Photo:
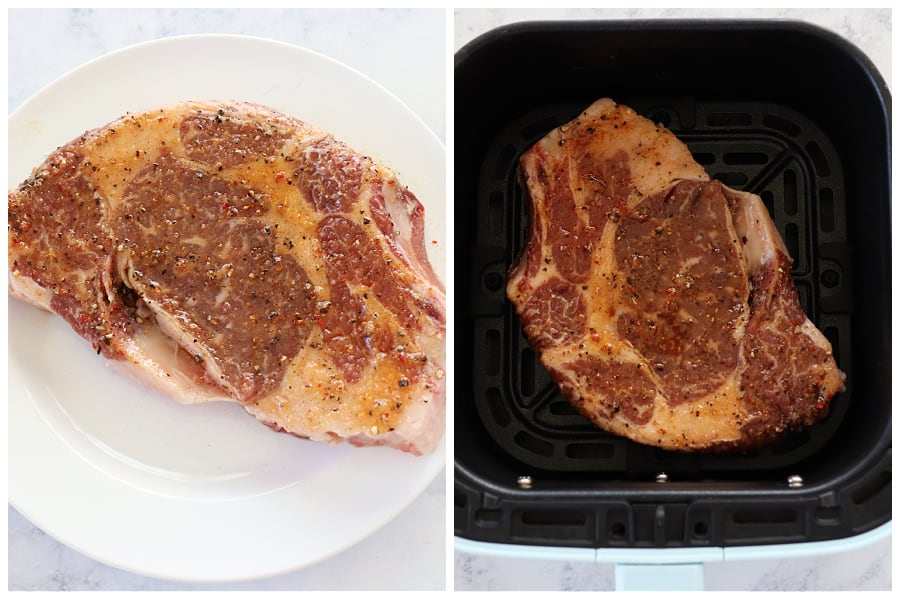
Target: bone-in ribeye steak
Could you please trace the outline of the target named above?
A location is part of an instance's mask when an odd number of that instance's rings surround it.
[[[424,208],[390,169],[374,163],[315,127],[261,106],[236,102],[189,102],[127,116],[86,134],[53,152],[9,197],[9,249],[10,293],[59,314],[113,364],[182,403],[235,400],[268,426],[317,440],[391,446],[418,454],[433,450],[444,430],[444,371],[445,298],[443,286],[428,260],[424,239]]]
[[[526,242],[509,273],[507,291],[530,341],[561,390],[581,412],[601,428],[639,442],[676,450],[735,450],[759,447],[789,430],[811,425],[825,414],[832,396],[843,389],[844,374],[837,368],[828,341],[803,313],[791,275],[791,259],[760,197],[732,190],[710,178],[674,134],[611,100],[601,98],[571,122],[552,131],[520,158],[520,181],[526,193],[530,219]]]

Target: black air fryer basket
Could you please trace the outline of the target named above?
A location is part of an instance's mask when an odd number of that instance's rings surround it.
[[[791,22],[529,22],[495,29],[457,52],[455,71],[455,535],[470,542],[577,548],[697,548],[750,546],[845,539],[873,530],[891,521],[890,263],[890,93],[872,65],[856,48],[819,28]],[[836,396],[825,421],[754,454],[727,456],[673,453],[640,445],[598,430],[570,406],[536,358],[505,295],[505,273],[522,244],[528,220],[516,178],[517,157],[547,132],[573,118],[594,100],[607,96],[672,129],[714,179],[761,195],[794,258],[793,271],[804,310],[831,341],[839,367],[847,374],[846,391]]]

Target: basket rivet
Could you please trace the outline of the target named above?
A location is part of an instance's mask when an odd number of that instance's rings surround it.
[[[519,488],[524,489],[530,489],[532,486],[533,480],[531,476],[527,475],[523,475],[518,477],[517,481]]]
[[[803,486],[804,484],[803,478],[799,475],[796,474],[788,476],[787,481],[788,487],[793,488],[798,488]]]
[[[659,472],[656,476],[655,481],[658,483],[664,483],[668,482],[668,477],[666,473],[664,472]]]

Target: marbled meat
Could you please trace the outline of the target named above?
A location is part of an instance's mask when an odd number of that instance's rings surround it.
[[[791,258],[760,197],[712,181],[687,148],[667,129],[608,99],[598,100],[572,121],[552,131],[520,157],[520,177],[530,218],[525,243],[509,272],[507,293],[518,313],[528,339],[567,398],[599,427],[642,443],[680,451],[733,451],[757,448],[824,417],[833,396],[844,388],[844,374],[837,368],[830,343],[802,311],[791,275]]]
[[[60,315],[99,354],[148,385],[182,403],[233,400],[270,427],[320,441],[390,446],[417,454],[432,452],[444,434],[444,373],[445,291],[426,254],[423,206],[395,174],[313,126],[256,104],[232,102],[187,102],[122,117],[57,149],[8,197],[10,294]]]

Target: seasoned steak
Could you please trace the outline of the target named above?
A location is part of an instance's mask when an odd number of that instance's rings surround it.
[[[9,197],[9,251],[10,293],[59,314],[109,362],[182,403],[234,400],[266,424],[310,439],[393,446],[414,453],[431,452],[442,436],[444,427],[444,288],[426,256],[422,205],[392,172],[312,126],[261,106],[236,102],[189,102],[127,116],[87,133],[53,152]]]
[[[755,448],[778,438],[783,432],[809,425],[825,415],[831,398],[843,389],[844,375],[837,367],[828,341],[803,313],[791,275],[791,258],[760,198],[712,181],[674,134],[607,98],[593,103],[573,121],[549,133],[520,158],[520,178],[529,203],[530,223],[526,242],[509,272],[507,293],[516,308],[526,334],[545,367],[572,403],[599,427],[634,440],[672,450],[734,450]]]

